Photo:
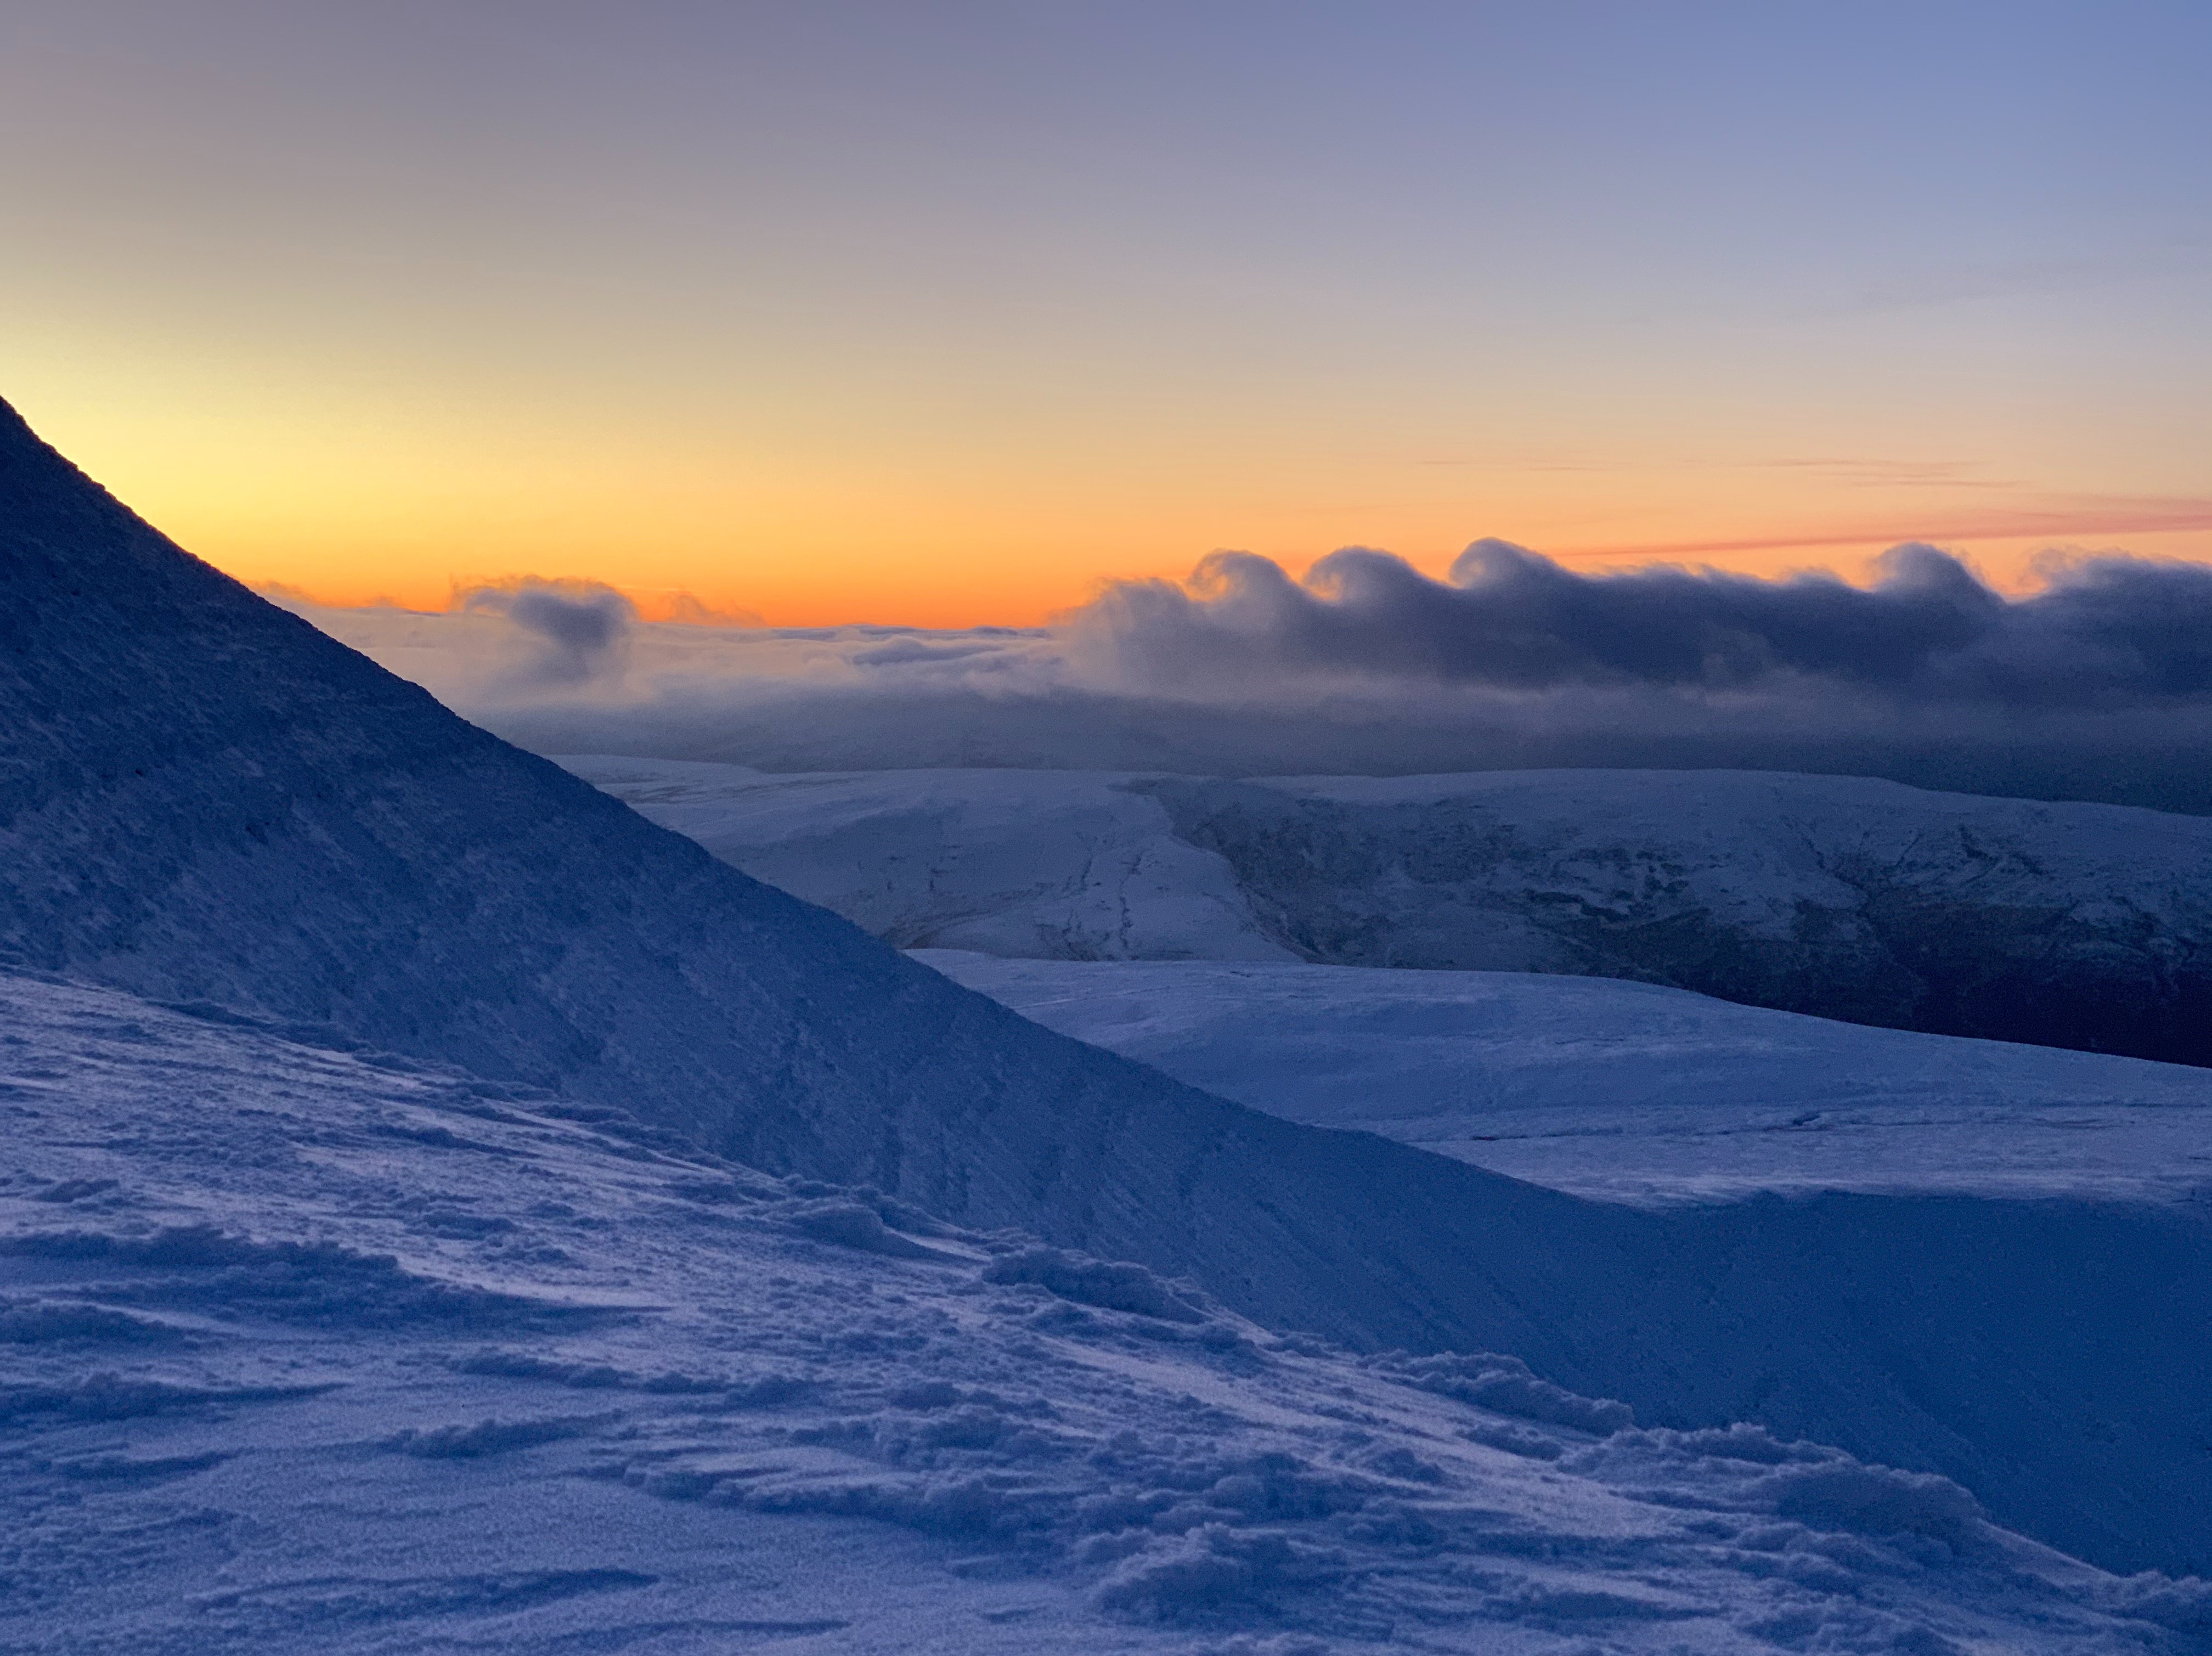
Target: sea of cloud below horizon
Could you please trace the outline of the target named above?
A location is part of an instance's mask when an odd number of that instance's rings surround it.
[[[1856,773],[1966,792],[2084,799],[2212,813],[2202,756],[2212,727],[2212,569],[2112,556],[2051,564],[2041,591],[2008,597],[1946,552],[1912,544],[1892,550],[1869,588],[1816,573],[1773,580],[1665,567],[1583,575],[1505,542],[1483,541],[1437,581],[1387,553],[1346,548],[1296,580],[1265,558],[1217,553],[1187,582],[1121,581],[1046,627],[944,630],[884,624],[790,628],[644,620],[622,593],[593,582],[524,577],[458,590],[445,612],[323,606],[281,588],[269,595],[495,732],[538,752],[717,760],[783,771],[949,766],[1155,770],[1220,775],[1376,774],[1586,765],[1741,768]]]

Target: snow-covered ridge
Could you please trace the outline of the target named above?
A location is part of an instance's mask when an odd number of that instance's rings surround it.
[[[1748,1428],[1683,1433],[1636,1426],[1623,1406],[1548,1386],[1510,1358],[1365,1356],[1276,1336],[1143,1269],[939,1225],[874,1191],[772,1178],[676,1145],[623,1112],[311,1047],[97,990],[0,974],[0,1066],[12,1158],[0,1185],[0,1294],[9,1591],[0,1596],[0,1644],[64,1656],[453,1650],[917,1653],[1317,1653],[1628,1650],[2172,1653],[2197,1649],[2212,1610],[2205,1583],[2103,1574],[1994,1526],[1958,1486]]]
[[[915,957],[1052,1028],[1153,1065],[1189,1083],[1295,1121],[1372,1131],[1521,1178],[1594,1198],[1660,1205],[1837,1190],[2110,1203],[2189,1203],[2212,1197],[2212,1070],[2124,1057],[1869,1027],[1729,1003],[1681,990],[1603,978],[1247,962],[1049,961],[926,950]]]
[[[750,874],[830,907],[898,945],[1045,959],[1300,959],[1346,965],[1588,974],[1669,984],[1742,1002],[1885,1026],[2212,1064],[2212,820],[2118,807],[2043,803],[1934,793],[1869,779],[1725,771],[1540,771],[1390,779],[1318,778],[1238,782],[1103,772],[927,771],[773,776],[729,766],[610,758],[565,758],[562,763]]]

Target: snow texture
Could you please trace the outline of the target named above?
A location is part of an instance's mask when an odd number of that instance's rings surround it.
[[[11,1155],[0,1186],[0,1290],[15,1335],[0,1399],[5,1546],[0,1648],[67,1656],[453,1652],[1133,1653],[1322,1656],[1411,1650],[1548,1653],[2025,1651],[2150,1656],[2203,1649],[2212,1592],[2203,1580],[2105,1574],[1997,1527],[1959,1486],[1747,1427],[1694,1433],[1635,1426],[1624,1405],[1568,1393],[1498,1355],[1358,1355],[1309,1338],[1282,1339],[1133,1264],[1083,1258],[1022,1236],[929,1225],[897,1256],[874,1243],[908,1216],[879,1193],[780,1178],[658,1142],[637,1118],[419,1065],[398,1065],[157,1008],[117,992],[0,973],[0,1075]],[[811,1222],[831,1209],[875,1214],[855,1246]]]
[[[1296,1120],[1373,1131],[1565,1190],[1662,1210],[1649,1255],[1722,1296],[1759,1331],[1757,1348],[1722,1342],[1691,1360],[1737,1378],[1725,1409],[1949,1474],[1972,1486],[2008,1523],[2090,1556],[2197,1568],[2211,1555],[2200,1422],[2212,1402],[2199,1354],[2212,1342],[2212,1075],[2177,1065],[1866,1028],[1727,1004],[1675,990],[1603,980],[1241,963],[1045,962],[928,951],[917,956],[1043,1022]],[[1883,1368],[1815,1403],[1802,1388],[1831,1351],[1865,1342],[1892,1354]],[[1679,1403],[1630,1387],[1624,1393],[1679,1418]]]
[[[1185,1081],[1296,1121],[1373,1132],[1577,1195],[1650,1204],[1842,1190],[2187,1203],[2212,1188],[2212,1072],[2142,1060],[1875,1028],[1732,1004],[1677,989],[1598,978],[1231,962],[1056,962],[924,950],[915,956],[1049,1027],[1152,1064]]]
[[[920,771],[774,776],[722,764],[573,757],[562,763],[750,874],[829,906],[898,945],[1058,959],[1301,959],[1340,965],[1586,974],[1662,983],[1752,1004],[1891,1026],[2212,1065],[2212,820],[2112,806],[2039,803],[1934,793],[1860,778],[1721,771],[1533,771],[1390,779],[1334,777],[1241,782],[1105,772]]]

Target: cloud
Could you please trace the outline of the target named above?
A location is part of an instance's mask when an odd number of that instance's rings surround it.
[[[1269,560],[1240,553],[1215,553],[1187,585],[1157,581],[1120,584],[1069,621],[1076,657],[1124,685],[1174,685],[1218,697],[1240,686],[1419,681],[1515,691],[1638,688],[1669,694],[1806,690],[1984,709],[2115,708],[2212,695],[2212,568],[2108,557],[2056,568],[2043,594],[2011,600],[1984,584],[1960,561],[1929,545],[1906,543],[1884,554],[1869,588],[1821,573],[1773,580],[1667,566],[1587,575],[1502,540],[1472,545],[1439,582],[1389,554],[1354,547],[1330,555],[1297,581]]]
[[[728,627],[760,627],[763,620],[757,612],[738,608],[714,606],[687,591],[677,590],[665,600],[666,618],[684,624]]]
[[[1048,628],[940,630],[890,626],[790,629],[645,623],[609,588],[526,581],[471,589],[445,614],[289,606],[498,733],[539,752],[714,759],[781,770],[969,765],[1172,770],[1203,774],[1394,773],[1591,764],[1789,769],[1882,776],[1921,785],[2212,811],[2212,568],[2113,557],[2051,563],[2041,591],[2016,598],[1993,590],[1956,558],[1922,544],[1893,548],[1865,588],[1818,573],[1775,580],[1673,567],[1584,575],[1506,542],[1480,541],[1439,581],[1382,551],[1347,548],[1296,580],[1269,560],[1231,552],[1208,558],[1188,582],[1121,582]]]
[[[1946,542],[2020,541],[2067,542],[2121,536],[2202,532],[2212,528],[2212,498],[2199,496],[2140,496],[2077,495],[2047,496],[2039,502],[1974,508],[1951,507],[1936,514],[1917,513],[1923,533]],[[1578,549],[1568,555],[1576,559],[1686,559],[1749,551],[1813,551],[1878,545],[1891,536],[1887,528],[1863,518],[1819,530],[1729,539],[1615,545]],[[1871,465],[1859,476],[1837,472],[1838,480],[1870,488],[2008,489],[2004,480],[1983,481],[1934,475],[1886,476]],[[1776,465],[1819,466],[1824,462],[1780,462]]]
[[[525,576],[458,589],[453,606],[464,612],[501,616],[538,641],[538,647],[511,669],[525,682],[561,685],[583,685],[618,674],[629,636],[638,618],[635,605],[619,591],[598,582]]]

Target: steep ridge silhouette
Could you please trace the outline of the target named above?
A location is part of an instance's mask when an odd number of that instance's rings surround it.
[[[1019,1225],[1054,1241],[1183,1274],[1255,1318],[1369,1346],[1505,1350],[1576,1390],[1622,1397],[1663,1422],[1709,1425],[1768,1415],[1867,1456],[1952,1472],[2021,1527],[2129,1567],[2212,1553],[2203,1519],[2176,1529],[2177,1501],[2136,1476],[2176,1419],[2202,1411],[2203,1379],[2174,1375],[2168,1345],[2203,1323],[2203,1237],[2186,1226],[2146,1269],[2183,1284],[2165,1328],[2109,1330],[2111,1356],[2168,1377],[2142,1454],[2102,1473],[2087,1452],[2021,1469],[2021,1444],[2080,1439],[2080,1387],[2100,1382],[2060,1364],[1990,1424],[2001,1388],[2068,1345],[2069,1314],[2095,1317],[2113,1279],[2087,1279],[2025,1320],[1998,1300],[1960,1330],[1957,1379],[1940,1383],[1898,1356],[1944,1316],[1940,1294],[1896,1329],[1863,1296],[1844,1303],[1822,1284],[1850,1263],[1806,1245],[1782,1211],[1668,1218],[1583,1202],[1374,1138],[1282,1123],[1045,1031],[913,962],[832,915],[757,883],[555,766],[511,747],[173,545],[70,466],[0,403],[0,966],[71,977],[163,1002],[255,1018],[313,1041],[370,1047],[627,1111],[767,1170],[863,1184],[968,1226]],[[1967,1250],[2008,1245],[1970,1222],[1954,1228]]]

